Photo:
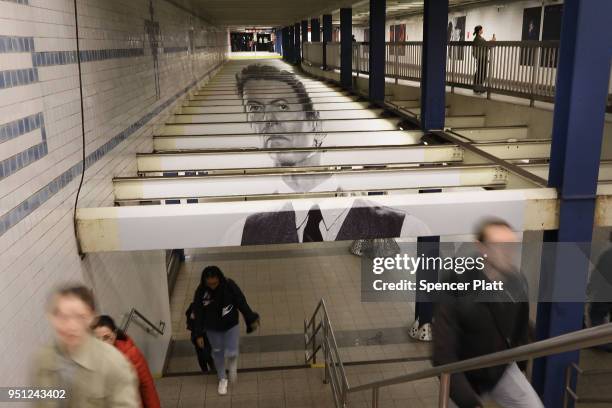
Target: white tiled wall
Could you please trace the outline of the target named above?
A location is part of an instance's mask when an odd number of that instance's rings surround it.
[[[0,162],[41,142],[46,138],[46,154],[8,176],[0,174],[0,223],[12,221],[0,228],[0,350],[1,355],[0,386],[28,384],[29,355],[43,343],[49,341],[51,335],[45,316],[45,303],[51,288],[67,280],[81,281],[94,288],[101,312],[110,314],[120,321],[134,306],[155,322],[162,320],[168,323],[167,335],[157,340],[134,325],[130,331],[147,356],[153,372],[160,372],[170,333],[170,314],[163,252],[108,253],[89,255],[83,260],[78,257],[73,227],[73,209],[80,173],[73,171],[71,180],[58,184],[63,187],[49,192],[41,190],[81,161],[82,138],[77,64],[69,59],[55,63],[36,64],[29,49],[3,50],[0,43],[0,71],[37,69],[38,80],[28,84],[0,88],[0,126],[42,112],[45,132],[38,128],[9,139],[0,133]],[[95,161],[87,168],[78,206],[113,206],[112,176],[135,174],[135,153],[152,151],[151,134],[173,107],[177,96],[224,59],[227,48],[227,34],[165,0],[78,0],[81,51],[107,50],[104,58],[83,55],[86,61],[82,63],[85,122],[86,155],[90,154],[160,107],[165,108]],[[75,56],[76,48],[73,0],[23,0],[19,2],[0,0],[0,38],[33,37],[34,53],[64,51]],[[151,20],[150,2],[154,10],[153,20],[159,24],[157,90],[153,51],[145,31],[145,20]],[[44,201],[33,212],[30,202],[35,195]],[[126,51],[135,49],[137,55],[125,56]]]

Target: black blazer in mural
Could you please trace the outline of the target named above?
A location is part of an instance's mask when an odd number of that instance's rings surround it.
[[[370,203],[370,205],[362,206],[353,206],[348,212],[334,240],[340,241],[345,240],[400,237],[406,213]],[[241,245],[251,245],[285,243],[295,243],[300,242],[296,228],[296,212],[292,209],[283,211],[255,213],[247,217],[242,234]]]

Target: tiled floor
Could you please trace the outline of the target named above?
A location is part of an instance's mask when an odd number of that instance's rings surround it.
[[[158,380],[157,385],[163,408],[190,407],[220,407],[279,408],[334,407],[330,386],[322,382],[322,369],[311,368],[307,369],[279,370],[239,374],[238,383],[230,389],[227,396],[219,396],[216,389],[217,385],[215,376],[197,376],[169,377]],[[403,407],[426,408],[437,407],[438,380],[432,379],[403,385],[388,387],[381,392],[380,397],[381,407]],[[346,368],[349,383],[353,385],[407,373],[427,366],[426,361],[416,363],[404,363],[352,366]],[[350,397],[350,407],[364,408],[371,406],[371,397],[369,393],[356,393]]]
[[[188,251],[186,262],[179,275],[171,300],[173,332],[176,346],[168,367],[170,372],[197,371],[193,352],[189,344],[189,333],[185,328],[185,311],[199,282],[201,270],[208,265],[216,265],[239,284],[253,309],[261,315],[261,328],[247,337],[242,327],[243,338],[240,368],[304,364],[304,352],[302,336],[304,319],[309,318],[321,297],[326,300],[334,330],[338,335],[344,361],[377,360],[389,358],[426,358],[429,354],[428,344],[411,341],[406,333],[413,318],[413,304],[406,302],[362,303],[360,289],[360,258],[348,253],[349,242],[306,245],[285,245]]]
[[[349,243],[304,244],[187,251],[187,260],[179,275],[171,300],[173,329],[175,345],[168,367],[170,373],[197,372],[198,368],[185,326],[184,313],[199,282],[201,270],[208,265],[215,264],[239,284],[251,305],[261,316],[261,328],[255,333],[241,338],[240,368],[280,367],[304,364],[303,323],[312,313],[318,301],[325,297],[338,340],[342,358],[344,362],[406,358],[416,361],[384,364],[351,365],[346,367],[349,384],[356,384],[417,370],[428,365],[429,345],[410,340],[406,332],[413,319],[413,305],[409,303],[362,303],[360,296],[360,259],[348,252]],[[322,383],[322,368],[280,369],[240,373],[238,384],[224,397],[217,396],[217,377],[196,375],[171,376],[158,380],[158,391],[166,407],[333,407],[330,386]],[[399,387],[391,387],[381,394],[382,407],[436,407],[438,381],[433,379]],[[351,395],[351,407],[370,407],[370,394]]]

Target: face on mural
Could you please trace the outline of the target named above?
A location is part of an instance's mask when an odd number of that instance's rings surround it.
[[[255,131],[262,136],[262,144],[264,148],[273,149],[290,149],[315,147],[319,144],[316,133],[319,129],[319,121],[312,118],[312,114],[307,114],[299,100],[300,96],[295,91],[292,86],[280,80],[268,79],[247,80],[244,87],[243,101],[247,115],[247,119]],[[271,156],[277,166],[298,166],[304,164],[312,157],[312,153],[304,152],[274,152]],[[273,89],[275,94],[270,94]]]

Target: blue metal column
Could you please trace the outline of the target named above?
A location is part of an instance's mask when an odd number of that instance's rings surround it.
[[[546,232],[545,239],[555,239],[559,242],[590,243],[592,238],[597,180],[599,169],[606,102],[610,77],[610,66],[612,55],[612,33],[609,29],[609,19],[612,14],[612,1],[565,0],[564,5],[556,88],[551,157],[548,185],[558,189],[560,198],[559,230]],[[565,371],[570,364],[578,361],[579,352],[571,352],[536,360],[533,381],[546,407],[561,407],[563,402]],[[584,297],[589,266],[587,259],[568,259],[567,251],[557,250],[554,257],[554,268],[551,274],[541,278],[540,286],[552,288],[553,293],[562,291],[574,298]],[[583,320],[583,304],[576,302],[554,302],[538,304],[537,329],[538,338],[548,338],[581,329]]]
[[[302,20],[301,23],[301,34],[302,38],[301,39],[302,43],[307,42],[308,42],[308,20]]]
[[[369,23],[370,31],[369,56],[369,98],[372,102],[383,103],[385,96],[385,29],[386,7],[386,0],[370,0],[370,19]]]
[[[419,329],[426,324],[431,324],[433,319],[433,305],[431,295],[425,294],[418,290],[415,297],[415,321],[419,321]],[[425,236],[423,237],[417,237],[417,254],[425,253],[430,257],[439,257],[440,236]],[[424,271],[420,267],[416,273],[416,282],[423,280],[433,283],[438,281],[438,273],[434,273],[430,270]],[[420,194],[429,193],[440,193],[443,189],[423,189],[418,191]]]
[[[326,52],[326,47],[327,43],[332,41],[332,15],[328,14],[322,15],[323,25],[323,70],[327,69]]]
[[[301,63],[301,50],[300,29],[300,23],[295,23],[294,26],[294,57],[293,62],[297,64]]]
[[[288,28],[288,56],[287,61],[293,64],[295,57],[294,58],[295,53],[295,40],[294,27],[295,26],[291,25]]]
[[[282,54],[282,30],[280,29],[276,29],[275,32],[275,36],[274,51],[279,54]]]
[[[286,61],[290,61],[291,46],[290,35],[290,28],[288,27],[283,27],[282,32],[282,45],[283,59]]]
[[[320,28],[320,21],[318,18],[315,18],[311,19],[311,42],[319,42],[321,41]]]
[[[340,8],[340,34],[341,38],[340,51],[340,78],[341,86],[346,89],[352,89],[352,8]]]
[[[436,1],[425,1],[424,6],[422,63],[421,100],[421,124],[423,131],[444,129],[445,113],[445,80],[446,58],[448,11],[448,0],[440,0]]]

